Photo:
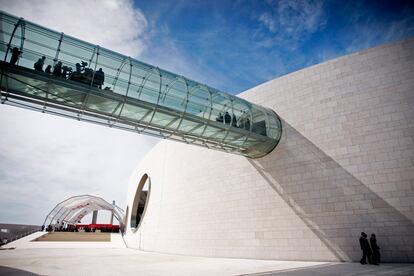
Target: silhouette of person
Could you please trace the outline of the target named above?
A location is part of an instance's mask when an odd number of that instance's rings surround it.
[[[216,119],[217,122],[223,122],[223,117],[222,113],[219,113],[219,115]]]
[[[370,241],[372,252],[372,258],[373,264],[379,264],[380,262],[380,254],[379,250],[380,248],[377,244],[376,236],[373,232],[373,234],[371,234]]]
[[[102,72],[102,68],[99,68],[99,70],[95,72],[95,80],[97,85],[101,90],[102,88],[102,86],[104,82],[105,76],[103,70]]]
[[[232,121],[232,126],[237,127],[237,119],[235,114],[233,112],[232,117],[233,120]]]
[[[62,69],[62,76],[63,78],[67,78],[70,73],[72,72],[72,68],[67,66],[63,66]]]
[[[250,120],[251,119],[247,118],[245,124],[245,128],[246,130],[250,130]]]
[[[59,77],[63,76],[62,75],[62,63],[60,60],[54,67],[53,71],[53,75]]]
[[[15,65],[17,62],[22,52],[16,47],[15,47],[11,50],[12,54],[11,59],[10,58],[10,63],[11,65]]]
[[[359,239],[360,246],[363,254],[361,259],[360,262],[363,265],[367,264],[367,258],[369,263],[372,263],[371,260],[372,253],[371,248],[367,239],[367,234],[363,232],[361,232],[361,236]]]
[[[51,74],[51,67],[53,66],[49,65],[48,65],[45,70],[45,71],[47,74]]]
[[[47,57],[43,56],[42,57],[38,59],[38,61],[34,64],[34,68],[36,71],[40,71],[43,72],[43,68],[44,62],[46,58]]]
[[[231,117],[229,113],[227,111],[224,116],[224,120],[225,124],[230,124],[231,120]]]
[[[81,74],[81,65],[78,63],[75,64],[76,69],[76,73]]]

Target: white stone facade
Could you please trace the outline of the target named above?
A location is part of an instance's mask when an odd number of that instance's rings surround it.
[[[397,43],[382,46],[346,56],[304,69],[262,84],[239,95],[247,100],[274,109],[283,120],[282,140],[275,150],[263,158],[253,159],[163,140],[146,156],[132,175],[128,191],[128,205],[130,209],[138,183],[145,172],[150,176],[152,186],[144,219],[137,232],[132,232],[128,224],[126,238],[128,246],[148,251],[207,256],[289,260],[357,261],[361,256],[358,240],[361,231],[376,234],[384,261],[414,262],[414,38]]]

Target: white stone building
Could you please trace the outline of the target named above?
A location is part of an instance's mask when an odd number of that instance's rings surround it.
[[[358,239],[362,231],[376,234],[384,261],[414,262],[414,38],[352,54],[319,64],[270,81],[244,92],[238,95],[252,102],[275,110],[282,119],[283,133],[279,145],[264,158],[253,159],[164,140],[155,146],[136,169],[131,177],[128,192],[125,241],[129,247],[149,251],[191,255],[286,260],[298,260],[357,261],[361,255]],[[138,203],[140,189],[145,183],[150,186],[149,194]]]

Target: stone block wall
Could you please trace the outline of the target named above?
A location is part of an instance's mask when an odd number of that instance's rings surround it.
[[[244,92],[240,96],[255,103],[274,109],[282,117],[283,129],[282,141],[273,152],[261,159],[251,159],[163,140],[146,156],[131,177],[128,193],[128,205],[131,206],[137,184],[144,172],[150,176],[152,185],[148,208],[141,226],[136,233],[128,228],[126,238],[128,245],[142,250],[193,255],[292,260],[357,261],[360,257],[358,238],[361,231],[376,233],[384,261],[414,262],[414,38],[349,55],[304,69],[270,81]]]

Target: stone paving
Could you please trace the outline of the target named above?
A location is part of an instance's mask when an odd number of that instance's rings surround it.
[[[29,241],[38,237],[43,233],[35,233],[30,236],[9,245],[10,250],[0,250],[0,275],[126,275],[181,275],[253,275],[257,276],[280,275],[298,276],[309,275],[414,275],[414,264],[382,264],[378,266],[367,265],[363,266],[358,263],[308,262],[300,261],[286,261],[216,258],[175,255],[142,251],[126,248],[119,236],[113,235],[110,242],[33,242]],[[103,248],[99,243],[106,244]]]

